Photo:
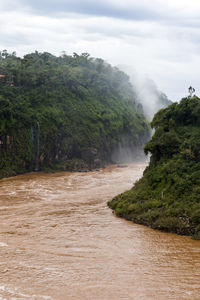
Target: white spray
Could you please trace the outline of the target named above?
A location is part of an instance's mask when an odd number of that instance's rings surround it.
[[[128,74],[130,78],[130,81],[132,84],[137,96],[137,102],[141,103],[142,104],[144,113],[149,121],[151,121],[155,113],[160,109],[168,106],[171,102],[164,93],[160,92],[156,86],[156,85],[148,76],[141,73],[140,73],[132,68],[127,66],[119,66],[120,69],[124,72]]]

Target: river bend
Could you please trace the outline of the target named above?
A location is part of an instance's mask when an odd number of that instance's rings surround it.
[[[99,171],[84,173],[72,173],[68,172],[52,174],[32,173],[6,179],[0,181],[0,300],[26,299],[31,300],[64,300],[68,299],[85,300],[110,300],[127,299],[162,300],[168,299],[189,300],[200,300],[200,243],[187,237],[164,233],[117,218],[112,213],[105,203],[112,197],[130,188],[135,180],[141,176],[145,165],[144,163],[136,163],[124,168],[119,168],[111,166]]]

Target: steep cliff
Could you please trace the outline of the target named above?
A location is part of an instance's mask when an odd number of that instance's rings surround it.
[[[127,75],[106,63],[101,59],[93,59],[86,53],[71,56],[64,54],[59,57],[54,56],[49,53],[32,53],[20,58],[3,50],[0,56],[0,177],[9,176],[33,170],[86,170],[100,167],[118,160],[123,160],[127,155],[132,159],[137,157],[149,137],[149,126],[143,114],[141,106],[137,103],[135,93]]]
[[[143,176],[135,185],[132,189],[114,198],[108,205],[115,211],[116,215],[138,223],[144,224],[156,229],[188,235],[193,235],[196,239],[200,239],[200,99],[195,96],[182,99],[180,104],[174,103],[167,108],[159,111],[154,117],[151,127],[155,128],[155,133],[150,141],[146,144],[145,149],[146,154],[150,151],[151,155],[150,163],[144,172]]]

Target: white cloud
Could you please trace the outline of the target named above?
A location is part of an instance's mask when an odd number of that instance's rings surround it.
[[[102,57],[113,65],[124,64],[129,65],[151,77],[156,83],[159,89],[163,90],[173,100],[177,100],[187,94],[188,86],[193,85],[198,93],[199,77],[199,52],[200,40],[199,36],[200,22],[200,0],[170,0],[166,1],[156,0],[142,0],[138,1],[134,0],[108,0],[96,1],[87,0],[83,1],[49,0],[34,0],[30,1],[20,0],[0,0],[0,33],[1,37],[0,50],[16,51],[19,56],[36,50],[52,52],[58,56],[64,49],[68,54],[86,52],[96,57]],[[45,8],[46,3],[49,3],[48,7]]]

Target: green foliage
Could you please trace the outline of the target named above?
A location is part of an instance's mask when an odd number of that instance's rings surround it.
[[[47,52],[41,53],[36,52],[26,55],[22,58],[16,57],[15,53],[10,54],[5,50],[0,53],[0,81],[0,177],[11,174],[34,170],[37,160],[39,160],[40,169],[84,169],[98,167],[112,162],[112,153],[119,145],[130,148],[133,153],[136,148],[142,148],[149,135],[149,128],[146,120],[135,101],[135,94],[127,75],[99,59],[92,58],[86,53],[79,55],[75,53],[72,57],[64,53],[59,58]]]
[[[144,151],[151,154],[150,164],[144,172],[143,178],[140,179],[131,190],[114,198],[114,199],[107,204],[115,211],[118,216],[165,231],[174,232],[179,234],[194,235],[194,238],[200,239],[200,99],[195,96],[184,98],[179,104],[175,103],[166,108],[161,110],[155,115],[151,125],[155,129],[155,133],[152,138],[145,146]]]

